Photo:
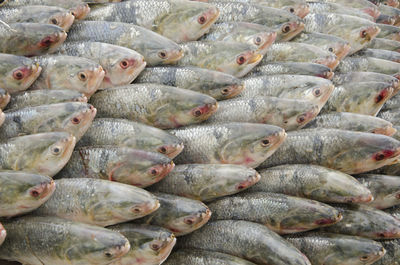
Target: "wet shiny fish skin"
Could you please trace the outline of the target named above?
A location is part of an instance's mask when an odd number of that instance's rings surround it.
[[[389,25],[383,24],[376,24],[381,30],[379,34],[378,33],[377,38],[384,38],[386,39],[400,41],[400,29],[396,26]]]
[[[267,169],[259,170],[261,177],[260,181],[250,188],[248,192],[261,192],[282,193],[288,195],[306,198],[327,203],[353,203],[370,202],[373,198],[370,191],[350,175],[334,170],[314,165],[285,165],[272,167]]]
[[[177,165],[171,173],[161,181],[155,184],[149,188],[150,191],[163,192],[202,201],[211,201],[217,198],[238,193],[252,186],[260,180],[260,175],[253,169],[238,165],[199,164],[189,164],[185,165]]]
[[[43,133],[12,138],[0,144],[0,165],[1,169],[5,169],[23,171],[45,175],[52,177],[62,169],[68,161],[71,155],[76,142],[76,138],[65,132],[54,132],[50,133]]]
[[[61,28],[54,25],[34,23],[17,23],[7,24],[1,21],[0,22],[0,34],[2,37],[0,40],[0,52],[5,53],[24,56],[33,56],[42,55],[48,53],[54,53],[65,40],[67,36],[66,32]]]
[[[397,115],[396,114],[397,110],[400,106],[400,95],[396,95],[391,98],[391,99],[387,101],[381,110],[381,111],[378,115],[382,114],[386,112]],[[395,121],[396,125],[398,124],[398,121]]]
[[[264,225],[273,231],[279,234],[288,234],[301,232],[320,228],[321,227],[332,225],[340,221],[343,217],[335,208],[325,204],[307,199],[294,197],[282,194],[259,192],[246,192],[240,194],[218,199],[208,204],[212,213],[211,221],[222,220],[243,220],[258,223]]]
[[[5,121],[0,131],[0,140],[4,141],[10,138],[24,135],[48,132],[65,131],[76,137],[77,142],[83,136],[90,126],[96,114],[96,109],[90,104],[79,102],[68,102],[66,103],[61,103],[24,108],[12,111],[7,111]]]
[[[386,251],[381,244],[372,240],[360,237],[317,232],[309,232],[305,233],[285,236],[286,239],[306,255],[308,256],[313,265],[335,265],[339,264],[356,265],[380,264],[378,260],[385,256]]]
[[[40,76],[33,84],[30,89],[34,90],[41,89],[66,89],[75,90],[82,93],[88,98],[96,92],[103,80],[105,73],[100,64],[88,59],[79,57],[59,55],[60,56],[44,56],[35,58],[35,61],[40,64],[43,69]]]
[[[146,63],[143,56],[136,51],[123,47],[106,43],[94,42],[66,42],[59,48],[58,52],[65,55],[83,57],[92,60],[101,65],[105,72],[105,76],[99,89],[104,89],[110,87],[125,85],[129,84],[142,72],[146,65]]]
[[[246,123],[225,123],[221,124],[215,124],[194,126],[168,131],[183,141],[185,147],[180,155],[174,160],[178,164],[188,164],[192,163],[207,164],[236,164],[251,167],[256,167],[274,153],[286,138],[286,132],[281,128],[276,126],[270,125]]]
[[[71,28],[69,32],[68,39],[70,41],[85,41],[102,42],[121,46],[132,49],[143,55],[148,66],[153,66],[163,64],[170,64],[180,60],[183,56],[183,52],[180,46],[174,42],[156,33],[142,27],[130,24],[117,22],[95,21],[84,21],[79,23],[75,23]]]
[[[262,60],[263,56],[260,52],[256,51],[252,45],[240,43],[217,41],[213,42],[199,41],[181,44],[181,46],[185,55],[181,60],[177,62],[177,66],[194,66],[222,72],[232,75],[236,77],[241,77],[245,75],[249,72]]]
[[[83,94],[73,90],[33,90],[31,91],[25,91],[20,93],[14,94],[10,101],[10,102],[7,106],[7,111],[21,109],[27,107],[34,107],[42,105],[53,104],[67,102],[79,102],[86,103],[88,99]]]
[[[136,78],[134,83],[157,83],[191,90],[211,96],[217,100],[223,100],[235,97],[245,88],[241,80],[233,76],[217,71],[210,70],[202,68],[187,66],[189,67],[155,67],[145,68],[137,78]]]
[[[177,244],[178,248],[194,248],[204,250],[215,251],[243,258],[261,265],[275,264],[278,265],[309,265],[311,264],[307,258],[289,243],[282,238],[280,236],[263,225],[245,221],[221,220],[206,224],[203,228],[185,237],[179,239]],[[257,255],[251,254],[256,252]]]
[[[216,100],[209,96],[189,90],[156,84],[134,84],[132,85],[122,86],[100,91],[91,97],[90,102],[97,108],[98,112],[97,117],[104,118],[122,118],[147,124],[162,129],[169,129],[199,123],[209,118],[218,109],[218,104]]]
[[[177,236],[182,236],[192,232],[200,228],[207,223],[211,216],[211,212],[207,206],[201,202],[183,197],[161,193],[155,192],[154,194],[160,202],[160,208],[151,214],[139,219],[135,220],[135,223],[142,224],[149,224],[163,227],[170,230]]]
[[[393,239],[391,240],[382,240],[378,241],[386,250],[386,254],[384,255],[382,259],[373,264],[378,265],[399,265],[400,263],[400,240],[398,239]]]
[[[395,125],[399,125],[400,118],[400,114],[397,110],[385,110],[378,113],[377,117],[384,119],[390,122]]]
[[[300,129],[317,116],[320,110],[318,106],[307,100],[300,100],[270,97],[258,97],[254,98],[243,98],[227,100],[219,103],[219,108],[207,121],[208,124],[228,122],[239,122],[260,123],[269,124],[281,127],[287,131]]]
[[[400,142],[390,137],[377,134],[349,131],[334,129],[326,129],[318,128],[289,132],[285,141],[275,153],[259,166],[262,168],[266,168],[278,165],[289,164],[311,164],[323,166],[344,172],[348,174],[356,174],[370,171],[395,162],[400,154]]]
[[[36,265],[59,265],[67,263],[86,265],[92,264],[105,265],[115,260],[128,253],[130,247],[129,242],[125,237],[118,233],[104,228],[70,221],[54,217],[23,217],[16,219],[11,219],[2,223],[7,231],[7,240],[3,243],[0,253],[2,259],[17,261],[22,263]],[[30,243],[35,241],[35,245]]]
[[[167,258],[175,245],[176,241],[175,235],[166,229],[160,227],[147,225],[140,225],[128,223],[106,227],[109,229],[120,233],[126,237],[130,242],[131,247],[129,252],[125,256],[110,264],[113,265],[134,265],[140,263],[146,265],[155,265],[163,263]]]
[[[359,72],[364,71],[380,73],[389,75],[400,76],[400,63],[393,62],[386,60],[369,57],[357,58],[351,57],[343,59],[336,70],[337,72],[341,73],[345,73],[353,71],[354,72]]]
[[[255,264],[246,260],[233,256],[226,254],[213,251],[209,251],[193,249],[180,249],[173,252],[169,257],[165,263],[162,264],[167,265],[183,265],[187,264],[196,265],[255,265]]]
[[[18,92],[23,91],[29,88],[32,84],[39,76],[42,70],[42,68],[36,63],[30,59],[22,56],[18,56],[9,54],[0,54],[0,87],[10,93],[14,93]]]
[[[31,5],[27,6],[23,6],[10,8],[3,7],[0,11],[0,20],[1,20],[7,23],[22,23],[26,22],[35,23],[41,23],[55,25],[60,27],[66,31],[68,31],[75,19],[75,18],[70,11],[59,7],[51,6],[36,6]]]
[[[359,9],[354,8],[335,3],[324,2],[320,2],[316,1],[317,2],[308,2],[309,10],[310,8],[310,13],[331,13],[340,14],[358,17],[369,20],[373,22],[375,22],[375,18]]]
[[[0,181],[1,185],[0,192],[0,200],[1,204],[0,209],[0,217],[10,217],[30,212],[34,210],[47,201],[52,195],[56,187],[54,181],[49,177],[41,175],[17,171],[0,170]]]
[[[396,219],[389,214],[369,206],[363,205],[338,205],[336,208],[342,213],[343,217],[342,221],[331,226],[322,228],[323,231],[334,233],[365,237],[372,239],[387,239],[400,238],[400,220]]]
[[[366,47],[374,49],[381,49],[395,51],[400,52],[400,43],[399,41],[391,40],[380,38],[376,38]]]
[[[370,57],[382,59],[391,61],[395,62],[400,63],[400,54],[399,52],[383,50],[375,49],[367,49],[361,51],[356,54],[355,53],[355,57]]]
[[[11,98],[10,94],[6,91],[4,89],[0,88],[0,109],[4,109],[9,103]]]
[[[181,0],[139,0],[135,1],[126,1],[119,3],[109,4],[98,7],[94,7],[85,20],[113,21],[118,22],[131,23],[146,28],[164,36],[178,43],[190,41],[195,41],[207,32],[211,26],[218,19],[219,11],[215,6],[205,3]]]
[[[174,168],[174,164],[171,159],[158,153],[149,152],[125,147],[117,147],[106,146],[102,147],[83,147],[75,149],[68,163],[57,176],[57,178],[90,178],[108,180],[132,185],[140,187],[145,187],[159,181],[163,178]]]
[[[393,136],[397,130],[393,126],[393,124],[383,119],[367,115],[345,112],[334,112],[322,114],[318,116],[305,126],[306,129],[313,128],[327,128],[340,129],[344,130],[366,132],[386,135],[387,136]]]
[[[396,78],[390,75],[383,74],[372,72],[349,72],[345,73],[336,73],[333,79],[332,80],[335,85],[341,85],[349,83],[370,82],[379,82],[390,83],[392,84],[395,91],[393,92],[396,92],[399,88],[399,80]]]
[[[335,3],[346,7],[359,9],[363,11],[365,13],[375,18],[379,17],[380,13],[377,6],[371,3],[367,0],[322,0],[322,2],[326,2]],[[314,2],[314,0],[305,0],[308,2]]]
[[[140,218],[157,210],[160,205],[157,199],[151,194],[145,190],[124,184],[100,180],[80,178],[74,179],[63,179],[55,180],[57,189],[49,200],[36,210],[32,215],[39,216],[53,216],[69,220],[103,227],[129,221],[135,219]]]

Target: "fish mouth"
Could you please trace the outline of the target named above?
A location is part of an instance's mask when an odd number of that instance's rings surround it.
[[[262,39],[264,39],[265,40],[261,46],[259,47],[258,47],[257,51],[261,52],[264,56],[267,51],[268,48],[275,42],[277,35],[277,33],[275,32],[265,32],[263,33],[262,34]]]
[[[0,96],[0,109],[4,109],[8,104],[10,101],[11,97],[9,93],[7,91],[6,93]]]
[[[88,92],[84,93],[86,97],[90,98],[98,89],[103,81],[103,80],[105,76],[105,72],[101,66],[99,66],[93,70],[89,71],[88,75],[90,79],[89,80],[87,84],[87,91]]]
[[[333,76],[334,78],[335,73],[331,70],[329,71],[322,73],[324,74],[318,75],[318,76],[325,79],[332,80]]]
[[[339,65],[340,61],[337,56],[335,56],[331,55],[333,56],[328,56],[325,58],[318,59],[314,61],[314,63],[321,64],[326,66],[330,68],[332,71]]]
[[[36,80],[38,78],[42,71],[42,67],[37,63],[31,66],[31,75],[34,80]]]
[[[161,173],[158,179],[162,179],[163,178],[167,175],[174,169],[175,165],[173,161],[170,162],[170,163],[162,165],[163,168]]]
[[[147,203],[141,206],[143,207],[140,207],[144,209],[144,214],[146,215],[151,213],[157,210],[158,208],[159,210],[160,205],[161,205],[159,201],[157,200],[153,203]]]
[[[351,45],[349,44],[344,44],[343,46],[342,44],[340,48],[339,48],[337,53],[335,53],[339,61],[346,57],[350,52],[351,50]]]
[[[389,136],[393,136],[397,131],[398,130],[391,125],[388,125],[388,126],[380,128],[377,128],[372,131],[372,133],[384,135]]]
[[[299,34],[305,29],[305,24],[302,22],[290,22],[289,24],[292,29],[281,41],[289,41],[291,40]]]
[[[81,4],[76,7],[72,9],[71,10],[71,14],[76,18],[74,19],[80,20],[84,19],[89,13],[90,12],[90,8],[88,4]]]
[[[130,244],[128,240],[124,245],[120,246],[117,246],[113,248],[111,252],[115,254],[114,255],[115,259],[119,258],[125,255],[129,252],[130,248]]]
[[[170,158],[172,159],[179,155],[183,150],[184,148],[184,144],[182,143],[178,143],[180,144],[173,145],[169,147],[168,147],[165,149],[170,151],[169,152],[164,154],[165,155]],[[159,152],[162,154],[164,153]]]
[[[258,63],[263,59],[263,55],[258,53],[256,53],[248,60],[248,64],[254,64]]]
[[[43,191],[41,192],[39,198],[41,199],[45,199],[43,198],[49,197],[49,195],[53,194],[54,190],[55,192],[56,185],[53,179],[48,183],[44,183],[40,184],[39,190]]]
[[[52,53],[56,52],[59,47],[64,43],[67,37],[67,33],[63,30],[62,32],[59,32],[53,35],[52,39],[51,37],[52,43],[48,49],[48,53]]]
[[[229,99],[235,97],[241,93],[244,89],[244,84],[233,84],[235,85],[231,85],[226,87],[221,91],[227,91],[227,93],[223,95],[225,99]]]
[[[381,29],[377,26],[370,26],[365,30],[366,32],[366,36],[361,43],[363,44],[367,42],[369,42],[375,38],[381,31]]]
[[[73,16],[71,12],[67,14],[63,17],[62,22],[60,25],[60,27],[64,29],[66,31],[68,31],[74,22],[75,20],[75,16]]]
[[[304,4],[296,6],[294,14],[301,18],[303,18],[307,16],[310,12],[310,9],[308,4]]]
[[[261,178],[261,175],[258,173],[257,173],[254,175],[249,176],[246,180],[239,183],[236,188],[238,190],[243,190],[248,188],[252,186],[258,182]]]
[[[167,59],[163,60],[162,64],[171,64],[176,62],[180,60],[184,56],[184,52],[182,48],[178,48],[180,49],[174,49],[169,51],[168,53],[169,55]]]
[[[205,14],[210,18],[207,23],[203,24],[201,28],[204,30],[207,30],[211,25],[215,23],[218,18],[219,18],[220,12],[217,7],[211,7],[203,14]]]
[[[340,212],[338,215],[333,218],[326,218],[315,221],[314,223],[319,226],[327,226],[335,224],[339,222],[343,219],[343,216]]]
[[[218,103],[217,101],[214,103],[206,104],[202,107],[201,107],[203,114],[200,116],[198,117],[202,120],[206,120],[207,119],[213,114],[217,111],[218,107]]]
[[[371,16],[376,20],[379,17],[381,13],[377,8],[373,7],[368,7],[361,10],[363,11],[363,12]]]

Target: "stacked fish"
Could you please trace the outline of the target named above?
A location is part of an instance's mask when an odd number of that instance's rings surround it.
[[[400,264],[400,94],[400,12],[398,0],[197,0],[0,0],[0,109],[0,178],[0,259],[32,265],[80,264],[149,265],[317,265]]]

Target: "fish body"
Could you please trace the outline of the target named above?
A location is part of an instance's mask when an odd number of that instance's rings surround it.
[[[174,251],[167,260],[164,264],[167,265],[183,265],[185,264],[200,265],[254,265],[254,263],[248,261],[237,257],[226,254],[213,251],[209,251],[192,249],[179,249],[181,250]]]

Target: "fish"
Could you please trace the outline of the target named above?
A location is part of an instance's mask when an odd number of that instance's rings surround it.
[[[397,0],[367,0],[378,6],[379,8],[382,7],[388,6],[396,8],[399,6],[399,1]]]
[[[310,13],[331,13],[348,15],[358,17],[369,20],[373,22],[375,22],[375,18],[359,9],[350,7],[335,3],[331,2],[308,2],[309,10],[310,8]]]
[[[83,57],[92,60],[97,63],[100,64],[105,72],[104,78],[99,88],[100,89],[104,89],[110,87],[125,85],[129,84],[142,72],[146,65],[146,63],[143,56],[136,51],[123,47],[106,43],[94,42],[66,42],[59,48],[58,52],[63,55]]]
[[[205,164],[233,164],[242,165],[255,168],[273,154],[284,141],[286,137],[286,133],[284,129],[276,126],[270,125],[246,123],[224,123],[220,124],[214,124],[189,127],[168,131],[183,141],[185,147],[181,153],[174,161],[178,164],[188,164],[192,163]]]
[[[164,179],[148,188],[152,192],[163,192],[206,202],[225,196],[235,194],[249,188],[260,180],[260,175],[253,169],[244,166],[238,165],[208,164],[188,164],[184,165],[177,165]]]
[[[288,235],[284,238],[291,243],[301,251],[309,258],[313,265],[325,265],[348,264],[356,264],[360,265],[365,264],[378,264],[380,259],[385,256],[387,251],[381,244],[372,240],[360,237],[344,235],[339,235],[330,233],[308,232],[307,233]]]
[[[336,3],[337,4],[342,5],[346,7],[360,9],[360,10],[376,19],[377,18],[379,17],[380,13],[378,7],[372,3],[369,2],[369,0],[322,0],[322,2]],[[315,0],[305,0],[308,2],[312,2]]]
[[[217,71],[210,70],[202,68],[187,66],[189,67],[153,67],[145,68],[137,78],[136,78],[134,83],[154,83],[177,87],[191,90],[208,95],[218,100],[223,100],[233,98],[240,94],[244,87],[243,83],[240,79],[228,74]]]
[[[103,265],[108,264],[127,254],[130,248],[129,241],[119,233],[103,228],[62,219],[55,217],[41,217],[29,216],[2,222],[7,231],[7,239],[3,244],[0,250],[0,258],[13,261],[35,265],[44,264],[60,264],[68,262],[72,262],[84,265],[94,264]],[[35,241],[35,245],[30,243]]]
[[[400,96],[398,95],[396,95],[394,96],[386,102],[384,106],[382,107],[381,111],[378,115],[385,112],[389,113],[389,115],[391,114],[395,114],[398,109],[400,106]],[[396,122],[397,124],[397,121]]]
[[[273,97],[261,97],[232,99],[219,102],[219,107],[215,114],[210,117],[206,122],[210,124],[228,122],[237,122],[260,123],[275,125],[280,127],[288,131],[299,129],[303,127],[318,115],[320,109],[319,109],[318,105],[306,100],[289,99]]]
[[[316,129],[306,129],[298,131],[289,132],[285,141],[277,151],[263,163],[259,167],[266,168],[279,165],[290,164],[309,164],[318,165],[341,171],[348,174],[355,174],[367,172],[396,162],[400,153],[400,142],[390,137],[384,135],[361,132],[356,132],[343,130],[318,128]]]
[[[398,163],[396,164],[385,166],[374,171],[372,172],[375,173],[380,174],[391,175],[396,176],[400,174],[400,167]]]
[[[206,224],[210,218],[211,213],[208,207],[203,203],[199,201],[173,195],[161,193],[153,193],[159,201],[161,206],[157,211],[140,219],[137,219],[133,222],[140,224],[146,224],[164,227],[172,232],[177,236],[182,236],[190,233],[200,228]]]
[[[255,192],[280,193],[292,196],[300,197],[327,203],[359,203],[372,201],[373,197],[370,191],[353,177],[345,173],[316,165],[297,164],[285,165],[277,166],[265,169],[259,170],[261,177],[260,181],[250,188],[248,192]]]
[[[398,63],[382,59],[375,58],[369,57],[362,57],[358,58],[348,57],[343,59],[336,70],[336,71],[340,73],[357,72],[374,72],[383,74],[392,75],[396,77],[400,77],[400,63]]]
[[[93,146],[112,146],[127,147],[147,151],[160,153],[172,159],[176,157],[184,149],[183,141],[172,135],[162,130],[143,124],[121,119],[97,118],[93,121],[92,125],[78,143],[76,147]]]
[[[83,147],[75,149],[69,161],[57,177],[60,178],[90,178],[108,180],[132,185],[140,187],[146,187],[162,179],[174,168],[174,164],[171,159],[158,153],[150,152],[124,147],[99,146],[94,147]]]
[[[375,23],[376,22],[377,23],[390,25],[394,25],[395,21],[395,18],[388,15],[382,14],[376,19]]]
[[[389,16],[393,21],[393,25],[398,26],[400,25],[400,11],[398,8],[391,6],[382,4],[378,7],[381,14]],[[396,0],[394,0],[398,3],[400,3]]]
[[[194,248],[202,250],[215,251],[231,255],[245,259],[261,265],[273,264],[280,265],[311,265],[310,261],[296,248],[277,234],[263,225],[246,221],[236,220],[221,220],[210,222],[200,229],[185,237],[179,239],[177,243],[177,248]]]
[[[380,32],[377,36],[377,38],[384,38],[386,39],[400,41],[400,30],[397,26],[382,24],[375,24],[380,28]]]
[[[82,21],[73,25],[70,30],[68,36],[68,41],[83,41],[102,42],[125,47],[134,50],[143,55],[148,66],[152,66],[166,64],[171,64],[179,60],[183,57],[183,50],[178,44],[156,33],[142,27],[126,23],[101,21]]]
[[[52,177],[63,168],[70,158],[76,142],[76,138],[73,136],[65,132],[53,132],[49,133],[43,133],[12,138],[0,144],[0,168],[11,170],[24,171]]]
[[[383,240],[377,241],[386,249],[386,253],[381,260],[378,261],[374,264],[379,265],[399,265],[400,255],[400,240],[398,239],[393,239],[391,240]]]
[[[289,22],[276,25],[271,27],[277,34],[276,40],[275,41],[276,43],[290,41],[303,31],[305,27],[304,23],[302,21],[298,21],[296,22]]]
[[[86,20],[111,21],[118,22],[131,23],[146,28],[164,36],[178,43],[196,40],[206,33],[219,17],[219,10],[213,5],[197,2],[182,0],[140,0],[136,1],[128,1],[101,6],[92,8],[92,10],[86,18]]]
[[[378,113],[377,117],[381,118],[390,122],[393,124],[398,125],[400,121],[400,117],[399,113],[397,109],[389,109],[382,111]]]
[[[161,227],[146,225],[140,225],[129,223],[121,224],[108,227],[110,230],[121,233],[123,235],[129,240],[131,248],[127,254],[111,264],[112,265],[134,265],[138,263],[147,264],[161,264],[166,260],[176,243],[176,236],[168,230]]]
[[[391,83],[393,88],[394,88],[394,92],[395,94],[398,89],[399,91],[399,80],[396,78],[390,75],[383,74],[372,72],[349,72],[345,73],[336,73],[333,79],[332,80],[335,85],[339,86],[345,84],[351,83],[370,82],[378,82]]]
[[[1,88],[0,89],[0,109],[2,109],[2,110],[6,108],[6,107],[9,103],[11,99],[11,97],[9,93],[5,90]],[[5,118],[5,117],[6,116],[2,117]]]
[[[19,92],[27,90],[39,76],[43,68],[30,59],[22,56],[18,56],[9,54],[0,54],[0,87],[8,92],[13,94]]]
[[[210,42],[206,41],[198,41],[194,42],[188,42],[181,45],[185,55],[181,60],[175,64],[179,66],[194,66],[222,72],[238,77],[243,77],[262,60],[263,56],[260,52],[256,51],[253,46],[247,44],[221,41]]]
[[[371,42],[367,47],[367,48],[378,49],[382,49],[387,50],[400,52],[400,42],[398,41],[381,38],[375,38],[375,39],[371,41]]]
[[[382,59],[395,62],[400,63],[400,53],[395,51],[391,51],[376,49],[367,49],[359,52],[354,56],[357,57],[369,57]]]
[[[61,55],[57,56],[45,56],[36,58],[35,61],[39,63],[43,69],[40,76],[33,84],[30,89],[32,90],[45,89],[66,89],[75,90],[82,93],[88,98],[95,93],[101,84],[105,75],[105,73],[101,65],[91,60],[84,58],[72,56],[64,56]]]
[[[128,185],[102,180],[79,178],[73,179],[61,179],[55,180],[57,188],[51,198],[34,211],[32,215],[39,216],[53,216],[77,222],[104,227],[137,219],[147,215],[157,210],[160,205],[157,199],[150,193],[142,189]]]
[[[19,171],[1,170],[0,173],[0,203],[0,217],[11,217],[30,212],[38,208],[50,198],[54,192],[56,187],[55,183],[51,178],[47,176]],[[0,231],[0,238],[2,234]]]
[[[32,107],[28,107],[12,111],[7,111],[6,114],[5,121],[0,132],[0,139],[4,141],[10,138],[25,135],[49,132],[63,131],[67,132],[75,137],[77,141],[83,136],[90,126],[96,114],[96,110],[92,105],[81,102],[68,102]]]

